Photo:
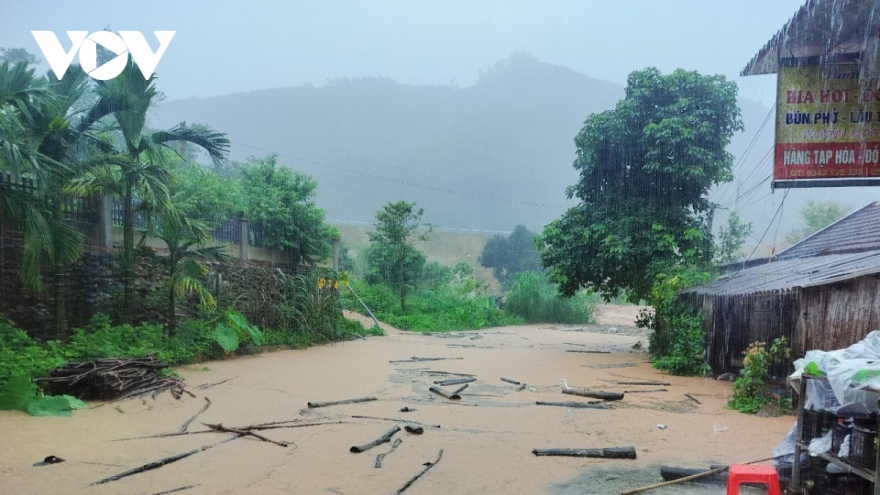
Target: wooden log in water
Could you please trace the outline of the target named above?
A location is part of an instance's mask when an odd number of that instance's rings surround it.
[[[353,446],[349,449],[351,453],[361,453],[374,447],[381,444],[385,443],[390,442],[392,436],[401,430],[400,426],[395,426],[378,438],[366,444],[358,446]]]
[[[374,468],[381,468],[382,462],[385,456],[386,456],[392,452],[402,443],[401,439],[397,438],[392,445],[388,452],[378,454],[374,464]]]
[[[427,473],[427,471],[434,467],[441,459],[444,451],[441,449],[438,454],[437,458],[434,462],[426,463],[427,466],[415,476],[406,482],[402,487],[395,491],[392,495],[399,495],[407,489],[416,481],[422,476]]]
[[[453,379],[449,379],[439,380],[432,382],[436,385],[444,386],[457,385],[464,384],[476,381],[476,378],[457,378]]]
[[[653,386],[671,386],[671,384],[667,382],[645,381],[620,381],[616,383],[619,385],[632,385]]]
[[[420,435],[424,433],[424,431],[423,427],[415,425],[409,424],[408,424],[404,426],[405,431],[406,431],[413,434]]]
[[[531,452],[537,456],[555,456],[578,457],[601,458],[624,459],[636,459],[636,452],[633,446],[628,446],[624,447],[600,448],[568,448],[546,449],[535,449]]]
[[[593,409],[607,409],[607,407],[598,403],[567,402],[556,402],[536,401],[536,405],[554,406],[574,408]]]
[[[522,383],[518,381],[502,377],[503,378],[500,378],[501,381],[516,385],[521,385]]]
[[[456,400],[456,401],[461,399],[460,395],[456,394],[452,394],[445,390],[432,386],[428,390],[434,393],[450,400]]]
[[[355,403],[359,403],[379,400],[375,397],[364,397],[362,398],[358,398],[342,400],[338,401],[320,402],[308,402],[308,408],[317,408],[338,405]]]
[[[600,391],[583,390],[573,389],[563,389],[561,393],[565,394],[600,399],[610,401],[623,400],[624,394],[620,393]]]
[[[467,384],[463,384],[463,385],[452,392],[451,395],[458,395],[463,391],[468,388],[469,385]]]

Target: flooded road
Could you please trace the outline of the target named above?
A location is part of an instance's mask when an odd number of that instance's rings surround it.
[[[196,397],[173,398],[166,392],[153,399],[136,399],[75,412],[72,418],[37,418],[13,411],[0,411],[0,492],[7,494],[154,494],[186,487],[181,494],[391,494],[444,452],[441,461],[405,491],[410,494],[614,493],[659,481],[659,464],[695,467],[749,461],[767,457],[794,422],[794,417],[758,418],[723,408],[731,392],[731,382],[669,376],[653,370],[648,362],[646,334],[631,326],[631,309],[607,308],[600,326],[531,325],[452,334],[425,335],[388,329],[388,336],[294,351],[283,351],[176,368]],[[190,424],[188,431],[206,430],[202,423],[219,423],[231,427],[297,419],[292,425],[322,424],[260,431],[266,438],[290,444],[283,447],[246,436],[220,444],[231,435],[217,432],[119,441],[177,431],[206,404],[209,397],[212,405]],[[588,401],[561,393],[561,378],[570,386],[625,393],[624,400],[609,403],[606,410],[540,406],[535,401]],[[631,446],[638,452],[636,461],[533,456],[532,449]],[[397,424],[396,418],[423,424],[424,434],[396,433],[403,442],[384,458],[381,469],[374,466],[377,454],[389,452],[389,442],[357,455],[349,447],[370,442]],[[458,401],[450,401],[427,391],[435,382],[458,374],[475,376]],[[162,467],[105,484],[90,484],[143,464],[208,446],[212,447]],[[309,409],[307,402],[340,400],[373,395],[379,400]],[[50,454],[66,459],[64,463],[39,467],[32,465]],[[681,489],[647,493],[723,493],[723,489],[696,488],[686,492]],[[640,381],[669,382],[663,386],[622,385]],[[499,380],[503,377],[526,383],[525,389]],[[445,359],[411,362],[413,357]]]

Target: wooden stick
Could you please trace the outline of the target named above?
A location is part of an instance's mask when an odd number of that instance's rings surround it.
[[[653,389],[649,390],[625,390],[624,393],[649,393],[660,392],[664,392],[669,391],[666,389]]]
[[[415,357],[415,356],[408,360],[392,360],[388,362],[392,364],[401,363],[424,362],[430,361],[453,360],[463,360],[463,357],[449,358],[429,358]]]
[[[408,481],[399,489],[395,491],[392,495],[399,495],[402,493],[429,470],[435,466],[442,459],[443,449],[441,449],[438,454],[437,459],[432,463],[431,463],[415,476]]]
[[[338,401],[322,402],[308,402],[308,408],[317,408],[338,405],[355,403],[359,403],[379,400],[375,397],[364,397],[362,398],[358,398],[342,400]]]
[[[667,382],[635,381],[618,381],[617,384],[620,385],[633,385],[654,386],[671,386],[671,384]]]
[[[351,453],[361,453],[383,443],[390,442],[392,436],[401,430],[400,426],[395,426],[380,437],[366,444],[358,446],[353,446],[349,449]]]
[[[194,388],[197,390],[203,390],[219,385],[223,384],[237,378],[237,376],[218,382],[214,383],[203,384],[196,387]]]
[[[687,394],[686,392],[685,397],[693,401],[698,404],[701,404],[701,402],[694,397],[689,394]]]
[[[288,447],[288,443],[275,441],[249,430],[240,430],[238,429],[225,427],[221,424],[213,424],[201,423],[205,426],[213,430],[236,434],[240,436],[252,436],[263,441],[275,444],[282,447]]]
[[[380,417],[367,416],[357,415],[353,415],[352,418],[359,419],[370,419],[390,421],[421,425],[439,429],[442,426],[438,425],[427,425],[425,424],[403,419],[388,418]]]
[[[457,378],[453,379],[449,379],[439,380],[432,382],[436,385],[444,386],[457,385],[464,384],[476,381],[476,378]]]
[[[634,489],[629,491],[621,492],[621,495],[630,495],[647,491],[662,487],[680,483],[688,481],[720,472],[726,470],[730,466],[726,466],[709,470],[704,472],[670,481],[663,482],[647,486]],[[775,457],[771,457],[755,461],[748,462],[743,464],[755,464],[768,461],[775,459]]]
[[[458,373],[440,371],[430,370],[417,370],[421,373],[431,374],[444,375],[454,376],[471,377],[476,376],[472,374]],[[402,369],[398,369],[398,371],[412,371],[414,370]]]
[[[520,391],[521,391],[525,389],[527,385],[525,384],[527,383],[523,383],[515,390]]]
[[[564,449],[535,449],[531,452],[537,456],[558,456],[579,457],[602,458],[627,459],[636,459],[636,452],[633,446],[628,446],[624,447],[602,448],[586,448]]]
[[[521,385],[522,383],[518,381],[502,377],[503,378],[500,378],[501,381],[516,385]]]
[[[607,409],[607,407],[603,405],[599,404],[584,403],[578,402],[554,402],[536,401],[536,405],[555,406],[575,408],[598,409]]]
[[[160,492],[153,494],[154,495],[166,495],[182,491],[193,488],[199,485],[188,485],[190,486],[185,486],[173,489]]]
[[[460,400],[461,398],[458,394],[451,394],[447,391],[433,386],[428,390],[434,393],[450,400]]]
[[[381,468],[382,461],[386,455],[390,454],[393,451],[403,442],[400,438],[396,438],[388,452],[378,454],[374,466],[376,468]]]
[[[602,353],[602,354],[606,353],[610,353],[612,352],[608,351],[588,350],[567,350],[564,352],[577,353]]]
[[[565,394],[600,399],[610,401],[623,400],[624,395],[620,393],[597,391],[570,389],[563,389],[561,393]]]
[[[169,464],[224,443],[234,440],[240,437],[236,436],[218,443],[202,447],[183,453],[161,459],[118,474],[98,481],[91,484],[90,486],[112,482],[136,474],[159,468],[167,464]]]
[[[468,384],[466,382],[465,384],[455,390],[450,394],[453,395],[458,395],[463,391],[468,388]]]
[[[206,404],[204,405],[202,409],[193,416],[182,425],[178,433],[182,433],[186,432],[188,427],[193,420],[201,414],[206,411],[211,404],[210,398],[205,397]]]

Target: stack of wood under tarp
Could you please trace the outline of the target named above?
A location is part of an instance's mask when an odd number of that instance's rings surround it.
[[[157,393],[169,389],[177,399],[183,391],[182,379],[160,375],[159,371],[169,366],[153,354],[144,357],[134,358],[105,358],[92,361],[67,363],[51,371],[49,378],[37,379],[51,395],[67,394],[85,400],[106,400],[123,399],[153,393]]]

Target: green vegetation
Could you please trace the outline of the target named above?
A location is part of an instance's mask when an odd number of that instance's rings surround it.
[[[487,268],[491,268],[496,279],[505,287],[516,281],[517,274],[528,271],[542,271],[540,260],[540,253],[535,244],[536,234],[522,225],[517,225],[508,237],[498,234],[494,235],[485,245],[478,259],[479,264]]]
[[[576,138],[577,156],[573,166],[580,172],[580,180],[566,191],[569,197],[581,201],[544,229],[541,239],[543,245],[542,262],[565,295],[570,295],[582,288],[590,289],[607,299],[626,291],[631,302],[650,299],[656,275],[663,267],[676,262],[684,251],[699,251],[702,263],[712,259],[707,224],[712,205],[708,198],[709,188],[732,177],[732,155],[725,150],[734,132],[743,129],[736,98],[736,85],[721,76],[707,76],[681,70],[665,76],[654,68],[630,73],[625,96],[614,109],[590,116]]]
[[[429,289],[414,290],[407,299],[407,314],[402,314],[396,291],[385,284],[369,284],[365,282],[352,282],[353,288],[378,319],[400,329],[418,331],[445,331],[468,330],[523,323],[521,319],[502,313],[495,304],[493,299],[485,295],[463,292],[463,287],[474,281],[470,280],[461,285],[452,280],[444,285]],[[341,297],[345,308],[354,311],[364,311],[358,302],[349,292]]]
[[[798,229],[792,230],[786,234],[786,241],[791,244],[794,244],[826,227],[846,215],[851,208],[849,205],[844,204],[834,201],[819,201],[807,200],[806,204],[801,208],[800,212],[803,222],[803,226]]]
[[[709,273],[688,264],[675,264],[667,270],[657,274],[650,299],[654,312],[643,311],[640,315],[637,323],[639,327],[648,328],[654,330],[649,337],[649,349],[654,367],[672,374],[704,376],[711,370],[706,362],[705,333],[702,327],[702,314],[677,297],[678,293],[687,288],[709,280]]]
[[[768,386],[770,365],[789,359],[790,353],[790,346],[788,340],[784,337],[775,338],[768,351],[764,342],[753,342],[745,352],[744,350],[744,367],[739,376],[735,381],[733,387],[734,395],[728,403],[728,407],[746,413],[756,414],[765,405],[774,402],[769,396]],[[775,399],[777,406],[786,411],[791,409],[791,399]]]
[[[419,242],[426,241],[432,229],[431,225],[423,223],[422,218],[425,210],[416,208],[416,204],[399,201],[395,203],[388,203],[377,213],[373,231],[367,233],[371,243],[367,252],[369,271],[364,278],[372,284],[382,283],[394,289],[399,301],[401,315],[406,314],[406,298],[422,274],[426,260],[424,255],[414,246]]]
[[[721,228],[716,243],[714,251],[714,263],[720,265],[734,262],[742,258],[742,248],[745,243],[746,239],[753,231],[753,226],[751,222],[742,222],[736,211],[730,211],[726,225]]]
[[[592,297],[583,291],[569,298],[560,297],[556,284],[550,283],[543,274],[533,271],[527,271],[518,274],[504,305],[505,311],[512,315],[518,316],[528,323],[547,323],[586,324],[595,323],[595,305]]]

